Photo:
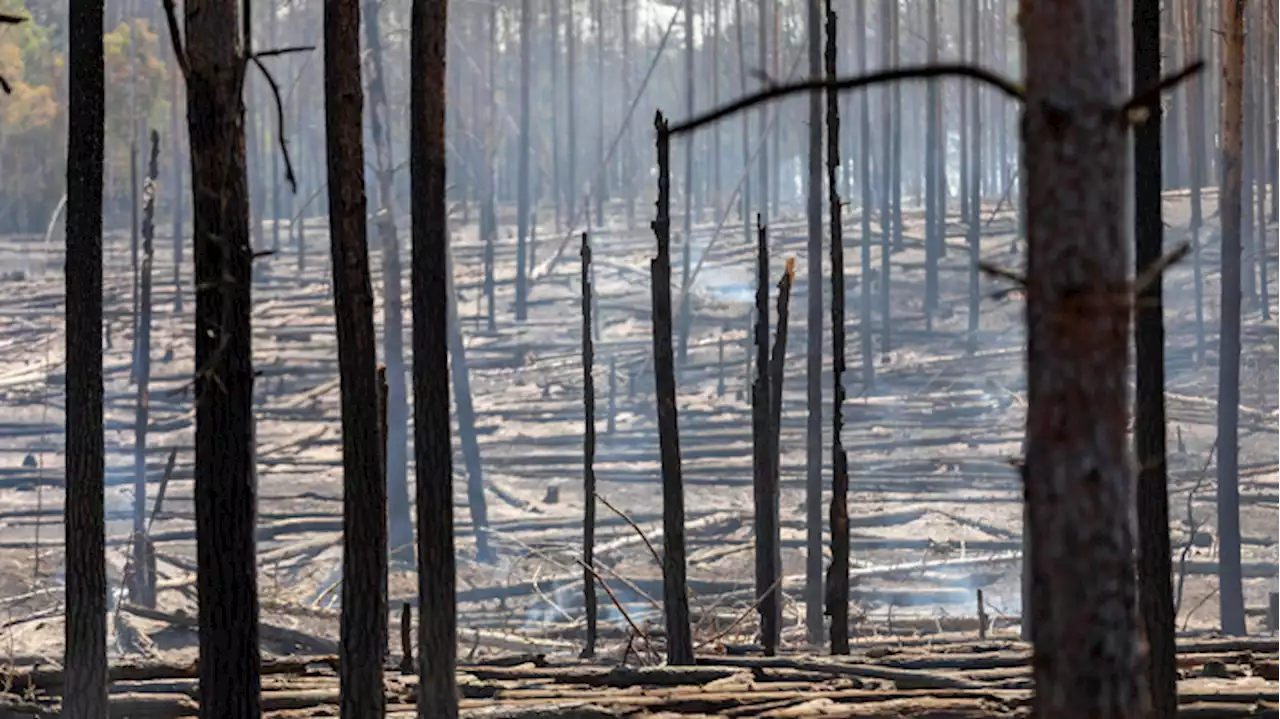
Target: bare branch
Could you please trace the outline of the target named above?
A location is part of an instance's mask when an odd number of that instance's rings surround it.
[[[183,46],[177,18],[176,6],[174,0],[162,0],[175,59],[185,79],[189,74],[189,63]]]
[[[289,46],[252,53],[255,58],[275,57],[295,53],[304,53],[316,50],[315,46],[306,45],[300,46]]]
[[[292,193],[297,194],[297,182],[287,145],[287,140],[284,134],[285,124],[283,103],[278,85],[276,81],[260,58],[271,51],[250,55],[249,59],[256,65],[267,80],[275,100],[277,115],[277,132],[281,152],[285,163],[286,179],[289,183]]]
[[[966,64],[936,64],[924,66],[893,69],[844,78],[814,78],[790,84],[773,86],[670,127],[670,134],[674,136],[690,132],[698,128],[761,103],[791,95],[823,90],[846,91],[874,85],[910,79],[922,79],[946,77],[961,77],[970,78],[987,84],[1016,100],[1023,100],[1023,89],[1013,81],[986,69]]]
[[[1149,266],[1134,280],[1133,289],[1135,294],[1141,293],[1147,288],[1171,266],[1186,257],[1192,248],[1189,241],[1184,240],[1174,248],[1157,259]]]
[[[598,493],[593,496],[632,527],[645,545],[657,565],[661,568],[662,564],[661,559],[655,548],[643,531],[631,518]]]

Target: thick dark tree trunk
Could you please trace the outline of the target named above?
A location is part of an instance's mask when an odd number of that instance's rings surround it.
[[[658,156],[658,191],[657,212],[653,227],[657,243],[657,255],[651,262],[653,317],[653,344],[660,451],[663,481],[664,574],[664,607],[669,665],[694,664],[687,590],[684,532],[685,515],[677,417],[676,390],[672,337],[670,246],[670,170],[668,126],[660,111],[655,118]]]
[[[363,130],[363,88],[361,80],[359,0],[332,0],[324,4],[324,66],[326,147],[332,267],[341,392],[343,459],[343,566],[340,653],[340,704],[343,717],[377,716],[384,712],[382,647],[386,644],[387,498],[382,462],[372,290],[368,262]]]
[[[821,645],[823,619],[821,530],[822,526],[822,456],[823,444],[822,411],[823,327],[822,258],[822,106],[823,92],[815,91],[809,97],[807,209],[808,237],[807,249],[808,305],[806,333],[807,343],[806,383],[807,395],[806,456],[806,526],[807,530],[806,581],[806,625],[810,643]],[[810,77],[820,77],[823,71],[822,52],[822,19],[819,0],[807,0],[808,56]]]
[[[1137,519],[1139,527],[1138,570],[1140,609],[1149,649],[1147,684],[1151,692],[1153,719],[1173,719],[1177,713],[1177,674],[1169,522],[1164,394],[1164,342],[1162,281],[1159,275],[1137,295],[1134,325],[1136,390],[1134,409],[1134,434],[1138,472]],[[1162,255],[1163,235],[1162,202],[1162,114],[1157,107],[1147,120],[1133,129],[1135,276],[1140,276]],[[1160,0],[1139,0],[1133,6],[1132,45],[1133,88],[1155,86],[1161,73]]]
[[[448,0],[413,0],[411,7],[410,168],[413,253],[412,259],[413,373],[418,558],[421,616],[431,620],[419,622],[419,691],[416,711],[421,719],[455,719],[459,715],[456,682],[456,589],[448,363],[448,235],[446,206],[445,105],[446,20]]]
[[[830,640],[832,654],[847,654],[849,650],[848,606],[849,582],[848,484],[847,458],[842,441],[845,361],[845,284],[842,225],[842,204],[838,193],[837,172],[840,164],[839,149],[840,136],[839,93],[828,89],[826,100],[828,201],[830,218],[831,310],[833,360],[832,469],[832,497],[829,513],[832,559],[825,585],[826,614],[831,617]],[[831,8],[831,0],[826,1],[826,31],[825,73],[829,79],[837,76],[837,15]],[[888,246],[884,250],[888,257]]]
[[[1202,188],[1206,179],[1205,166],[1205,96],[1206,76],[1197,76],[1187,79],[1188,102],[1184,103],[1187,114],[1186,126],[1188,135],[1190,198],[1190,240],[1192,244],[1192,258],[1194,285],[1196,348],[1195,357],[1198,365],[1205,361],[1204,288],[1200,241],[1200,231],[1203,223]],[[1184,0],[1182,7],[1185,54],[1189,57],[1201,58],[1204,52],[1200,29],[1204,9],[1202,0]]]
[[[1221,130],[1222,146],[1219,203],[1222,228],[1221,306],[1221,326],[1219,344],[1217,501],[1219,547],[1220,615],[1223,633],[1242,636],[1246,630],[1242,587],[1238,477],[1238,419],[1241,337],[1241,208],[1242,112],[1245,0],[1221,0],[1221,16],[1223,64],[1222,77]]]
[[[761,643],[767,656],[776,653],[780,635],[781,609],[777,592],[770,591],[778,581],[780,567],[774,559],[779,556],[778,540],[779,528],[773,502],[775,486],[772,481],[773,461],[770,425],[773,393],[770,386],[772,379],[769,369],[769,254],[766,228],[757,220],[758,260],[755,337],[756,347],[756,378],[752,388],[753,450],[753,501],[754,505],[756,596],[762,598],[758,607],[761,631]]]
[[[1113,109],[1122,88],[1117,22],[1108,21],[1116,6],[1108,0],[1028,0],[1022,3],[1020,19],[1025,47],[1026,107],[1022,120],[1023,166],[1027,220],[1027,447],[1024,480],[1029,522],[1035,690],[1034,713],[1043,719],[1089,716],[1101,719],[1144,716],[1148,696],[1141,666],[1141,627],[1137,614],[1137,584],[1134,570],[1133,481],[1128,455],[1126,374],[1130,310],[1124,225],[1126,126],[1116,121]]]
[[[520,14],[520,86],[519,91],[520,103],[517,218],[518,231],[516,260],[515,307],[517,321],[524,321],[527,317],[527,303],[528,281],[526,262],[526,246],[528,238],[531,207],[529,182],[531,133],[530,78],[532,59],[532,17],[531,0],[522,0]]]
[[[152,287],[154,256],[154,219],[158,172],[159,134],[153,130],[151,134],[151,145],[147,184],[142,191],[145,204],[141,228],[142,250],[139,279],[139,312],[137,329],[135,377],[137,384],[135,422],[133,535],[129,595],[131,600],[145,607],[155,607],[155,577],[153,555],[147,536],[146,521],[146,454],[149,417],[149,394],[152,310]]]
[[[394,167],[391,145],[390,117],[386,94],[379,12],[380,4],[374,0],[368,0],[363,15],[370,62],[368,84],[370,132],[375,152],[379,207],[375,221],[381,245],[384,299],[383,308],[384,357],[387,377],[386,432],[382,438],[386,448],[385,466],[388,516],[388,540],[391,556],[406,563],[412,562],[413,528],[407,480],[408,407],[404,356],[402,278],[400,248],[395,221],[396,207],[393,183]]]
[[[782,574],[780,524],[780,440],[782,395],[785,376],[785,364],[791,289],[794,281],[794,258],[788,258],[783,276],[779,282],[776,302],[777,322],[776,334],[769,363],[769,414],[767,428],[769,463],[768,485],[766,489],[769,533],[767,537],[770,552],[769,561],[773,571],[773,580],[767,590],[771,607],[772,645],[765,643],[766,656],[775,653],[780,643],[782,620],[781,578]],[[820,292],[820,286],[814,290]]]
[[[596,509],[596,479],[594,471],[594,461],[596,445],[593,365],[594,357],[591,329],[592,293],[591,270],[591,252],[588,233],[582,233],[581,257],[582,315],[582,342],[584,421],[584,465],[583,488],[584,516],[583,533],[584,599],[586,630],[585,645],[581,654],[583,658],[594,657],[597,637],[597,601],[594,577],[594,540]]]
[[[103,0],[72,0],[68,13],[69,52],[66,239],[66,484],[65,517],[66,561],[65,685],[62,710],[67,717],[103,717],[108,715],[105,534],[104,511],[103,336],[102,218],[105,116]]]
[[[249,223],[249,195],[245,159],[244,53],[248,52],[237,0],[189,0],[184,4],[187,63],[188,128],[192,169],[196,296],[195,383],[196,420],[194,501],[196,514],[200,642],[199,684],[201,716],[225,718],[256,717],[261,713],[256,546],[256,478],[254,442],[252,340],[250,319],[252,250]]]

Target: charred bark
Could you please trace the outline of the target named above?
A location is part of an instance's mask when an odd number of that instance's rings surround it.
[[[518,230],[516,260],[515,303],[516,320],[521,322],[527,319],[527,303],[528,277],[526,263],[526,245],[528,238],[531,207],[529,181],[530,166],[531,120],[530,94],[531,88],[530,76],[532,61],[532,11],[529,0],[521,0],[520,11],[520,110],[518,164],[517,213]]]
[[[757,223],[758,249],[755,340],[756,344],[756,378],[752,388],[753,450],[753,497],[754,503],[756,596],[762,598],[758,606],[761,631],[761,643],[767,656],[776,653],[780,632],[781,612],[777,594],[771,591],[778,579],[780,567],[774,558],[778,556],[778,523],[772,505],[772,477],[773,466],[771,432],[772,377],[769,371],[769,257],[767,231],[758,218]]]
[[[159,134],[153,130],[151,134],[151,146],[147,181],[143,189],[144,207],[141,227],[142,253],[139,274],[139,308],[136,347],[137,362],[134,371],[137,384],[135,420],[133,538],[129,595],[132,601],[149,608],[155,607],[155,574],[147,569],[154,564],[147,559],[152,555],[146,535],[146,453],[149,416],[149,394],[152,310],[152,283],[154,256],[154,219],[158,172]]]
[[[823,92],[815,91],[809,94],[807,209],[808,241],[807,246],[808,300],[806,332],[807,346],[806,381],[807,399],[806,452],[806,507],[807,521],[806,592],[806,626],[811,643],[820,645],[822,630],[822,556],[821,547],[822,503],[822,442],[823,296],[820,282],[822,275],[822,108]],[[818,0],[807,0],[808,56],[810,77],[820,77],[823,70],[821,47],[822,19]]]
[[[583,537],[583,563],[584,601],[586,628],[585,645],[580,655],[584,658],[594,657],[597,638],[597,602],[594,578],[594,538],[596,507],[596,480],[594,470],[594,460],[596,447],[593,364],[594,360],[591,317],[592,308],[591,255],[588,233],[583,232],[581,245],[582,323],[583,398],[584,404],[584,461],[583,490],[584,512]]]
[[[1222,152],[1219,198],[1222,229],[1221,290],[1221,327],[1219,343],[1217,504],[1219,547],[1220,614],[1223,633],[1241,636],[1246,631],[1240,556],[1240,521],[1238,479],[1238,417],[1241,340],[1241,179],[1245,0],[1221,0],[1222,51],[1223,55],[1221,121]]]
[[[170,135],[171,181],[170,198],[172,217],[173,283],[174,287],[173,313],[177,315],[183,314],[182,279],[182,249],[184,230],[183,163],[180,138],[179,72],[174,71],[178,65],[171,62],[169,95],[170,103]],[[169,54],[171,60],[173,51],[171,45],[167,45]]]
[[[1026,105],[1022,122],[1028,258],[1026,289],[1028,402],[1025,488],[1029,520],[1035,694],[1033,710],[1039,718],[1144,716],[1148,697],[1141,665],[1141,628],[1138,618],[1132,518],[1133,481],[1127,455],[1126,373],[1130,310],[1124,201],[1126,129],[1111,109],[1122,88],[1118,24],[1107,20],[1116,5],[1106,0],[1032,0],[1022,3],[1020,21],[1026,55]]]
[[[326,154],[331,256],[340,377],[343,457],[343,564],[340,651],[340,703],[343,717],[376,716],[384,712],[383,649],[386,643],[387,498],[382,459],[372,292],[368,261],[363,131],[363,87],[361,81],[359,0],[333,0],[323,5]]]
[[[780,442],[782,391],[784,381],[790,295],[794,279],[795,258],[788,258],[783,276],[778,285],[776,335],[768,368],[769,378],[769,414],[767,426],[767,442],[769,454],[768,483],[764,492],[767,502],[768,532],[765,536],[770,565],[773,569],[773,579],[766,589],[771,613],[768,620],[772,626],[764,646],[766,655],[774,655],[780,642],[782,619],[781,579],[782,574],[780,526]]]
[[[68,15],[68,47],[69,51],[66,240],[66,489],[65,512],[66,561],[65,684],[62,709],[65,716],[100,717],[108,715],[105,534],[104,513],[103,333],[102,223],[105,116],[105,85],[102,0],[72,0]]]
[[[651,262],[653,317],[653,340],[657,409],[663,484],[664,566],[664,604],[669,665],[684,665],[694,663],[687,590],[684,533],[684,503],[677,418],[676,389],[672,340],[671,275],[670,262],[670,169],[668,124],[659,111],[654,119],[657,136],[658,182],[657,214],[652,225],[657,243],[657,255]]]
[[[422,616],[431,620],[419,622],[419,690],[416,713],[423,719],[455,719],[459,715],[456,682],[456,590],[448,365],[448,290],[447,275],[448,232],[445,193],[445,79],[447,0],[413,0],[411,7],[410,169],[413,254],[412,258],[413,376],[419,594]]]

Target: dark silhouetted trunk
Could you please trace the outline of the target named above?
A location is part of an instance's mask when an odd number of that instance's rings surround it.
[[[412,235],[412,282],[414,425],[418,559],[418,589],[422,616],[431,620],[419,622],[419,689],[416,712],[421,719],[456,719],[459,713],[456,680],[456,589],[448,360],[448,236],[446,202],[445,99],[446,18],[448,0],[413,0],[411,7],[410,160]]]
[[[753,490],[755,533],[756,596],[761,598],[758,608],[761,630],[761,642],[766,655],[776,653],[780,635],[781,610],[777,592],[770,591],[778,580],[780,565],[774,559],[779,556],[778,542],[779,532],[776,510],[773,505],[774,487],[772,480],[773,467],[771,422],[772,378],[769,369],[769,254],[766,228],[757,219],[758,251],[755,340],[756,344],[756,378],[752,388],[753,450]]]
[[[832,654],[847,654],[849,650],[848,606],[849,588],[849,545],[847,497],[848,489],[847,458],[842,441],[843,418],[842,407],[846,392],[844,386],[846,332],[845,327],[845,286],[841,200],[838,193],[837,172],[840,164],[839,149],[840,134],[839,93],[833,89],[827,91],[826,101],[828,198],[830,219],[831,311],[833,361],[832,468],[832,498],[829,513],[832,559],[825,585],[826,614],[831,617],[830,640]],[[837,76],[837,15],[831,8],[831,0],[826,1],[826,40],[825,71],[829,79]]]
[[[1134,322],[1136,388],[1133,426],[1138,471],[1137,518],[1139,528],[1138,565],[1140,609],[1149,649],[1147,684],[1150,689],[1154,719],[1173,719],[1178,713],[1175,633],[1172,588],[1164,396],[1164,342],[1162,278],[1158,275],[1137,295]],[[1162,197],[1162,114],[1158,109],[1133,129],[1135,276],[1140,276],[1161,257],[1163,240]],[[1159,81],[1161,69],[1160,0],[1138,0],[1133,7],[1132,40],[1133,88],[1151,87]]]
[[[104,515],[103,329],[103,272],[102,221],[105,117],[105,87],[102,0],[72,0],[68,15],[69,51],[66,238],[66,482],[65,521],[66,559],[65,686],[61,711],[68,717],[101,717],[108,716],[105,534]]]
[[[387,429],[382,438],[386,448],[385,466],[388,518],[388,540],[391,556],[406,563],[413,562],[413,528],[407,480],[408,409],[404,353],[401,255],[395,219],[394,163],[392,159],[390,117],[386,94],[379,12],[380,4],[374,0],[367,0],[363,15],[369,59],[368,85],[370,132],[375,152],[379,207],[375,221],[382,253],[384,358],[387,370],[387,401],[385,409]]]
[[[672,331],[670,248],[670,171],[668,126],[660,111],[654,120],[657,133],[658,187],[657,212],[653,227],[657,243],[657,255],[651,262],[653,317],[653,343],[657,409],[663,489],[664,566],[664,607],[669,665],[684,665],[694,663],[687,591],[684,531],[685,516],[678,429]]]
[[[332,0],[323,4],[324,44],[325,126],[332,269],[341,393],[343,476],[343,563],[340,653],[340,704],[343,717],[378,716],[384,712],[383,648],[386,643],[387,498],[382,459],[372,290],[368,262],[363,131],[363,88],[361,80],[359,0]]]
[[[596,483],[594,464],[596,438],[593,367],[594,355],[591,330],[592,294],[591,269],[591,252],[588,233],[583,232],[581,250],[582,318],[582,342],[584,423],[584,466],[583,485],[584,519],[583,527],[584,599],[586,630],[585,645],[581,655],[584,659],[594,656],[597,637],[597,602],[594,579],[594,541],[596,506]]]
[[[822,266],[822,108],[823,93],[815,90],[809,97],[807,208],[808,240],[807,246],[808,306],[806,329],[807,350],[806,379],[807,401],[806,446],[806,519],[807,538],[805,603],[807,632],[811,643],[821,644],[823,616],[821,531],[822,527],[822,449],[823,294],[821,290]],[[820,77],[823,71],[821,34],[822,22],[819,0],[807,0],[808,56],[810,77]]]
[[[1238,419],[1241,336],[1241,179],[1245,0],[1221,0],[1222,49],[1223,53],[1221,123],[1222,152],[1219,198],[1222,229],[1221,290],[1221,325],[1219,345],[1218,406],[1217,424],[1218,428],[1217,506],[1219,546],[1219,589],[1221,628],[1225,634],[1242,635],[1246,630],[1242,587],[1238,477]]]
[[[1197,366],[1205,360],[1204,289],[1200,241],[1200,231],[1203,224],[1202,189],[1206,179],[1205,164],[1205,119],[1206,113],[1205,90],[1207,78],[1205,73],[1187,79],[1188,98],[1186,104],[1189,159],[1190,209],[1189,229],[1192,252],[1196,336],[1195,355]],[[1182,7],[1184,18],[1183,26],[1185,54],[1189,57],[1200,58],[1204,53],[1200,27],[1204,10],[1202,0],[1184,0]]]
[[[518,235],[517,239],[515,296],[516,321],[524,321],[527,317],[527,302],[528,280],[526,262],[526,245],[528,238],[531,207],[529,182],[530,164],[530,112],[530,78],[532,59],[532,11],[530,5],[531,0],[522,0],[520,14],[520,105],[517,216]]]
[[[776,335],[769,364],[769,414],[767,426],[767,443],[769,456],[768,483],[765,492],[767,503],[768,530],[767,539],[770,566],[773,570],[772,583],[765,589],[769,594],[771,633],[764,647],[766,655],[775,654],[780,642],[782,621],[781,577],[782,573],[780,526],[780,441],[782,394],[785,375],[785,364],[788,329],[790,294],[794,279],[794,258],[788,258],[783,276],[778,285]],[[816,501],[819,507],[821,499]]]
[[[1115,3],[1104,0],[1028,0],[1021,5],[1020,23],[1026,48],[1026,102],[1022,123],[1028,257],[1026,288],[1028,406],[1024,483],[1029,523],[1035,694],[1032,711],[1042,719],[1089,717],[1117,719],[1144,716],[1148,696],[1141,666],[1142,629],[1137,615],[1138,593],[1134,568],[1133,479],[1128,457],[1126,377],[1130,311],[1125,224],[1126,126],[1115,119],[1113,105],[1122,85]]]
[[[139,279],[139,311],[137,328],[135,377],[137,385],[135,419],[133,535],[129,595],[131,600],[146,607],[155,607],[155,582],[154,563],[146,529],[146,455],[149,414],[149,394],[152,310],[152,287],[154,256],[154,220],[158,173],[159,134],[152,130],[147,183],[143,190],[144,208],[141,228],[142,250]]]
[[[261,713],[256,546],[256,479],[254,438],[251,312],[251,270],[253,259],[249,223],[249,193],[245,161],[244,56],[249,38],[242,34],[237,0],[188,0],[184,5],[189,73],[187,77],[188,129],[192,169],[196,301],[195,352],[195,488],[199,613],[199,697],[202,716],[223,718],[256,717]]]

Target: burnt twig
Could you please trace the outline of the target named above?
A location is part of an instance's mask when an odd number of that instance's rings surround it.
[[[297,182],[287,145],[287,140],[284,133],[285,127],[284,108],[279,86],[274,78],[260,58],[283,52],[296,52],[311,48],[284,48],[279,51],[266,51],[248,56],[248,60],[253,62],[259,69],[267,81],[274,97],[277,113],[277,132],[279,143],[285,166],[286,178],[290,185],[292,193],[297,194]]]

